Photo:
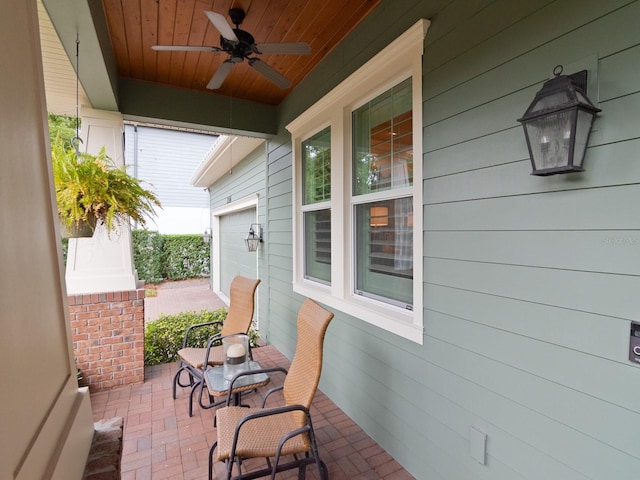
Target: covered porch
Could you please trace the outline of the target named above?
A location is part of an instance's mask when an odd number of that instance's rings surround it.
[[[124,433],[121,472],[123,480],[162,479],[179,478],[187,480],[208,478],[208,449],[217,437],[213,423],[215,409],[205,410],[195,406],[193,418],[187,414],[188,391],[179,391],[177,400],[172,400],[171,381],[177,367],[175,363],[146,367],[144,383],[97,392],[90,396],[95,421],[121,416],[124,421]],[[331,480],[363,480],[388,479],[401,480],[414,478],[326,396],[319,390],[314,399],[311,411],[322,459],[327,463]],[[254,349],[254,358],[264,367],[280,366],[287,368],[290,362],[273,345]],[[271,383],[266,388],[281,384],[283,376],[271,376]],[[223,478],[224,465],[217,462],[214,469],[219,478]],[[250,394],[243,398],[249,405],[259,399],[260,395]],[[296,470],[279,474],[278,478],[297,478]],[[318,474],[311,468],[307,468],[307,479],[318,479]]]

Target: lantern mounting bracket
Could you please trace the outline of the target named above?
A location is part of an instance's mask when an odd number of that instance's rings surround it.
[[[584,93],[587,94],[587,70],[583,70],[570,75],[567,75],[576,86],[583,90]]]

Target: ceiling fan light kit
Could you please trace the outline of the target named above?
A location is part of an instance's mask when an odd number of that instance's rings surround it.
[[[304,42],[256,43],[254,38],[250,33],[239,28],[245,17],[245,11],[240,8],[231,8],[229,12],[229,17],[236,28],[232,28],[223,15],[212,11],[203,12],[220,34],[220,47],[212,46],[189,46],[155,45],[151,48],[157,51],[188,51],[211,52],[223,52],[230,55],[220,66],[205,88],[214,90],[221,87],[235,64],[241,63],[246,59],[251,67],[281,89],[288,89],[292,83],[275,69],[254,55],[269,54],[300,55],[309,55],[311,50],[308,44]]]

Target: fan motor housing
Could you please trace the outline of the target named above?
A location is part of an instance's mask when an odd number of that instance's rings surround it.
[[[233,29],[234,32],[239,41],[238,44],[221,36],[220,41],[221,48],[232,56],[232,60],[234,63],[238,63],[242,61],[242,59],[246,58],[253,53],[253,46],[255,42],[254,37],[249,33],[240,29]]]

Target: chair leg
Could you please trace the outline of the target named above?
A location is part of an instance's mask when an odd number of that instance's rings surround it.
[[[209,393],[208,389],[204,380],[204,379],[199,382],[200,386],[198,397],[198,403],[200,407],[204,409],[208,409],[219,406],[224,403],[224,399],[219,399],[217,402],[215,397]],[[203,403],[203,397],[208,396],[208,404]],[[214,428],[216,425],[216,420],[214,415]]]
[[[209,452],[209,475],[208,480],[213,480],[213,456],[215,449],[217,446],[217,442],[218,441],[214,442]]]
[[[328,468],[327,467],[324,461],[321,460],[320,463],[320,480],[329,480]]]
[[[178,371],[174,377],[173,380],[172,385],[172,389],[173,399],[175,400],[177,396],[177,384],[178,378],[177,378],[180,373],[180,370],[178,370]]]
[[[318,470],[319,475],[321,480],[325,480],[328,479],[328,473],[326,465],[320,458],[315,436],[315,433],[312,425],[310,416],[308,416],[308,420],[310,428],[308,433],[311,446],[311,453]]]
[[[194,395],[195,391],[198,387],[201,384],[202,380],[199,381],[194,383],[191,388],[189,396],[189,402],[188,409],[189,417],[193,417],[193,407]]]
[[[203,398],[205,385],[204,378],[200,383],[200,387],[198,397],[198,401],[199,405],[203,408],[207,408],[206,407],[203,403],[202,396]]]
[[[182,386],[179,382],[179,378],[183,370],[183,365],[181,361],[178,367],[178,369],[173,379],[173,389],[172,387],[173,395],[173,399],[175,400],[177,396],[177,387],[178,385]]]
[[[193,376],[184,363],[180,361],[177,371],[173,378],[173,399],[175,400],[177,396],[177,387],[179,386],[183,388],[192,387],[194,382],[194,378]],[[180,379],[181,374],[186,371],[188,375],[189,379],[189,384],[181,384]]]
[[[236,463],[238,471],[238,477],[237,475],[238,480],[243,478],[242,469],[242,460],[240,457],[236,457]],[[228,464],[228,473],[227,480],[230,480],[232,476],[233,463],[229,459]]]

